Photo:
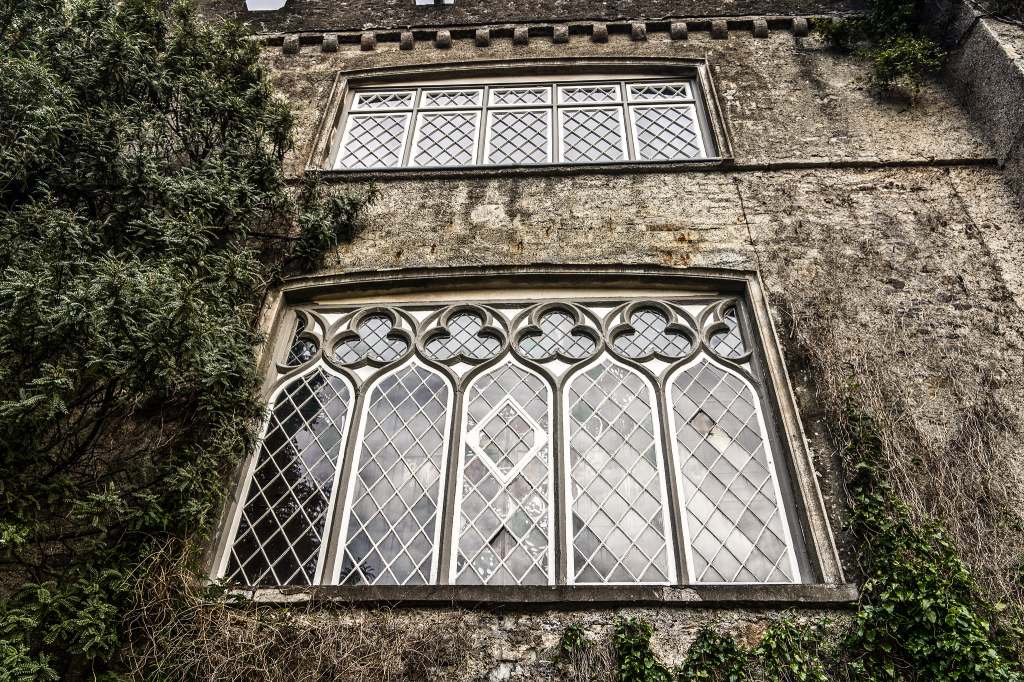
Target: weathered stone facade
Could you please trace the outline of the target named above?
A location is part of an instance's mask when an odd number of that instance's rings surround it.
[[[680,8],[662,3],[515,3],[506,10],[462,0],[447,8],[416,8],[411,1],[350,5],[291,0],[284,10],[259,15],[211,2],[214,11],[242,16],[269,35],[264,55],[275,82],[298,113],[298,132],[287,170],[296,178],[305,172],[338,75],[354,69],[491,60],[608,56],[707,59],[730,137],[734,160],[709,168],[537,171],[515,169],[486,172],[326,176],[362,192],[372,179],[378,194],[356,239],[337,253],[331,272],[533,264],[606,264],[756,270],[763,278],[775,324],[785,327],[784,311],[828,304],[838,362],[870,358],[907,399],[907,418],[935,445],[951,440],[960,409],[973,391],[994,391],[1024,419],[1024,246],[1021,209],[1015,194],[1020,166],[1000,168],[1010,143],[990,139],[944,82],[931,82],[912,101],[879,99],[865,84],[865,65],[855,57],[835,54],[787,20],[732,22],[726,39],[715,39],[711,23],[702,19],[683,32],[668,21],[650,22],[643,32],[613,29],[602,43],[592,22],[562,32],[557,23],[603,20],[625,27],[630,20],[677,15]],[[458,673],[464,679],[535,679],[559,676],[554,656],[563,627],[576,619],[606,633],[615,614],[643,615],[656,626],[655,648],[668,663],[679,663],[700,624],[709,622],[750,642],[785,608],[660,606],[541,609],[506,605],[478,611],[411,608],[399,612],[408,619],[470,619],[474,633],[472,665]],[[792,356],[790,371],[824,496],[842,546],[842,504],[834,455],[815,397],[816,390]],[[861,9],[857,2],[706,2],[686,11],[691,18],[730,15],[832,15]],[[793,606],[797,619],[843,619],[845,610]],[[539,22],[517,45],[509,22]],[[997,552],[1004,567],[1020,559],[1023,543]],[[985,64],[954,55],[952,69],[984,71]],[[1011,442],[993,460],[1024,465]],[[450,47],[438,44],[437,26],[452,26]],[[334,34],[374,29],[371,38]],[[1011,479],[1010,495],[1023,492]]]

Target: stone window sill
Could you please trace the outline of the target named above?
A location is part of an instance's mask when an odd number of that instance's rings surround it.
[[[854,605],[859,598],[856,584],[839,584],[745,585],[656,586],[617,585],[609,586],[335,586],[256,588],[230,590],[229,594],[259,603],[283,606],[314,603],[331,604],[412,606],[423,605],[441,606],[450,605],[496,607],[555,607],[619,606],[623,605],[724,607],[751,606],[778,608],[845,608]]]

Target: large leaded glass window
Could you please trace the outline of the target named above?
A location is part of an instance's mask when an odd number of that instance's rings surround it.
[[[447,84],[442,81],[418,87],[399,85],[349,88],[341,118],[333,164],[336,169],[351,170],[402,168],[461,168],[475,166],[525,166],[543,164],[579,164],[702,160],[715,156],[698,80],[692,77],[667,78],[544,80],[504,78]]]
[[[499,297],[361,306],[326,303],[296,306],[285,315],[290,337],[278,348],[264,438],[243,473],[218,565],[218,577],[249,585],[552,585],[798,583],[808,579],[788,468],[784,464],[748,302],[742,297],[686,292],[649,299],[583,294],[550,299]],[[447,93],[443,105],[503,97],[504,93]],[[571,91],[544,94],[574,102],[606,95]],[[672,84],[636,88],[631,96],[644,102]]]

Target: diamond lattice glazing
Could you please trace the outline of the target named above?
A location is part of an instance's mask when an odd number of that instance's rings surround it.
[[[355,99],[354,108],[362,110],[378,110],[401,109],[412,107],[414,91],[400,91],[398,92],[380,92],[358,93]]]
[[[630,321],[634,331],[619,333],[614,340],[614,347],[621,354],[634,359],[644,358],[656,353],[664,357],[673,358],[683,357],[691,350],[691,344],[688,338],[680,332],[667,329],[668,321],[664,314],[654,308],[642,308],[633,313]]]
[[[705,360],[680,373],[671,385],[670,399],[674,417],[674,438],[682,471],[683,486],[682,495],[686,512],[693,567],[692,582],[792,582],[796,577],[791,561],[788,536],[776,494],[774,474],[769,461],[756,398],[750,388],[738,377]]]
[[[696,158],[704,155],[699,141],[695,110],[693,105],[672,105],[670,106],[637,106],[632,108],[637,150],[640,159],[653,161],[666,160],[680,160]]]
[[[433,336],[426,343],[424,349],[429,356],[439,360],[447,360],[458,356],[480,360],[494,357],[501,350],[501,339],[490,333],[482,333],[483,321],[477,313],[463,312],[452,316],[446,327],[447,334]]]
[[[492,111],[489,115],[490,134],[487,162],[491,164],[523,164],[544,163],[549,161],[550,129],[548,110],[513,110],[511,111]]]
[[[472,107],[480,104],[482,91],[478,89],[469,89],[467,90],[450,90],[424,91],[423,96],[423,107],[438,108],[465,107]]]
[[[517,365],[501,365],[475,380],[467,393],[466,416],[467,447],[464,452],[463,479],[460,502],[456,583],[461,584],[546,584],[549,579],[549,523],[551,488],[549,478],[549,391],[544,381]]]
[[[621,108],[606,108],[563,109],[561,113],[561,128],[562,160],[569,162],[596,162],[625,160],[625,152],[623,142]]]
[[[566,397],[569,413],[568,426],[572,521],[571,532],[575,583],[642,582],[664,582],[670,579],[663,501],[662,465],[649,389],[644,379],[633,371],[604,360],[575,377],[569,385]]]
[[[317,344],[310,339],[301,337],[301,333],[305,330],[306,324],[305,320],[299,316],[286,361],[287,366],[298,366],[310,360],[317,351]]]
[[[420,114],[415,149],[413,156],[415,164],[421,166],[460,166],[473,164],[476,154],[478,113],[472,112],[457,112],[449,113],[433,112]]]
[[[400,165],[409,117],[408,112],[398,114],[377,114],[353,115],[349,117],[345,143],[339,155],[339,166],[343,168],[360,168],[391,167]]]
[[[353,487],[340,578],[341,584],[428,584],[432,578],[432,563],[442,469],[447,447],[446,421],[449,391],[447,384],[439,375],[423,367],[411,365],[383,378],[370,393],[363,438],[358,445],[358,468]]]
[[[559,86],[559,102],[563,104],[571,104],[613,102],[619,101],[619,87],[616,83],[607,85],[573,86]]]
[[[266,434],[262,442],[231,550],[226,576],[228,580],[249,585],[311,584],[315,581],[321,544],[341,447],[344,437],[350,401],[350,392],[342,378],[320,369],[291,381],[279,394],[272,407]]]
[[[541,105],[549,103],[550,95],[550,87],[528,87],[524,88],[494,88],[490,89],[491,106]]]
[[[657,84],[642,84],[629,86],[629,97],[631,101],[658,101],[687,100],[692,99],[689,83],[659,83]]]
[[[368,356],[372,359],[381,362],[388,362],[398,359],[408,350],[408,343],[402,338],[392,334],[393,324],[385,315],[369,315],[362,320],[358,327],[358,337],[348,339],[338,344],[335,348],[335,359],[344,364],[353,364],[362,360]]]
[[[716,332],[711,335],[709,341],[711,346],[720,356],[733,359],[741,357],[746,353],[746,349],[739,326],[736,309],[728,308],[723,315],[723,321],[729,329]]]
[[[597,345],[593,336],[585,332],[573,331],[576,325],[572,316],[567,312],[558,309],[549,311],[542,315],[539,324],[540,331],[522,336],[519,341],[519,349],[526,357],[536,360],[550,359],[558,355],[572,359],[582,359],[593,354]]]

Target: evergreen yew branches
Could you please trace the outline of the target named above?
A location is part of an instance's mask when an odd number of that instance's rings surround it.
[[[189,5],[168,6],[155,0],[0,0],[0,318],[0,669],[15,679],[77,678],[114,669],[122,640],[122,616],[138,562],[164,538],[201,532],[220,503],[224,473],[248,449],[259,414],[254,369],[255,323],[261,292],[286,270],[316,265],[327,250],[349,235],[361,202],[311,184],[295,196],[285,189],[280,163],[290,144],[291,114],[273,94],[255,45],[238,26],[206,24]]]

